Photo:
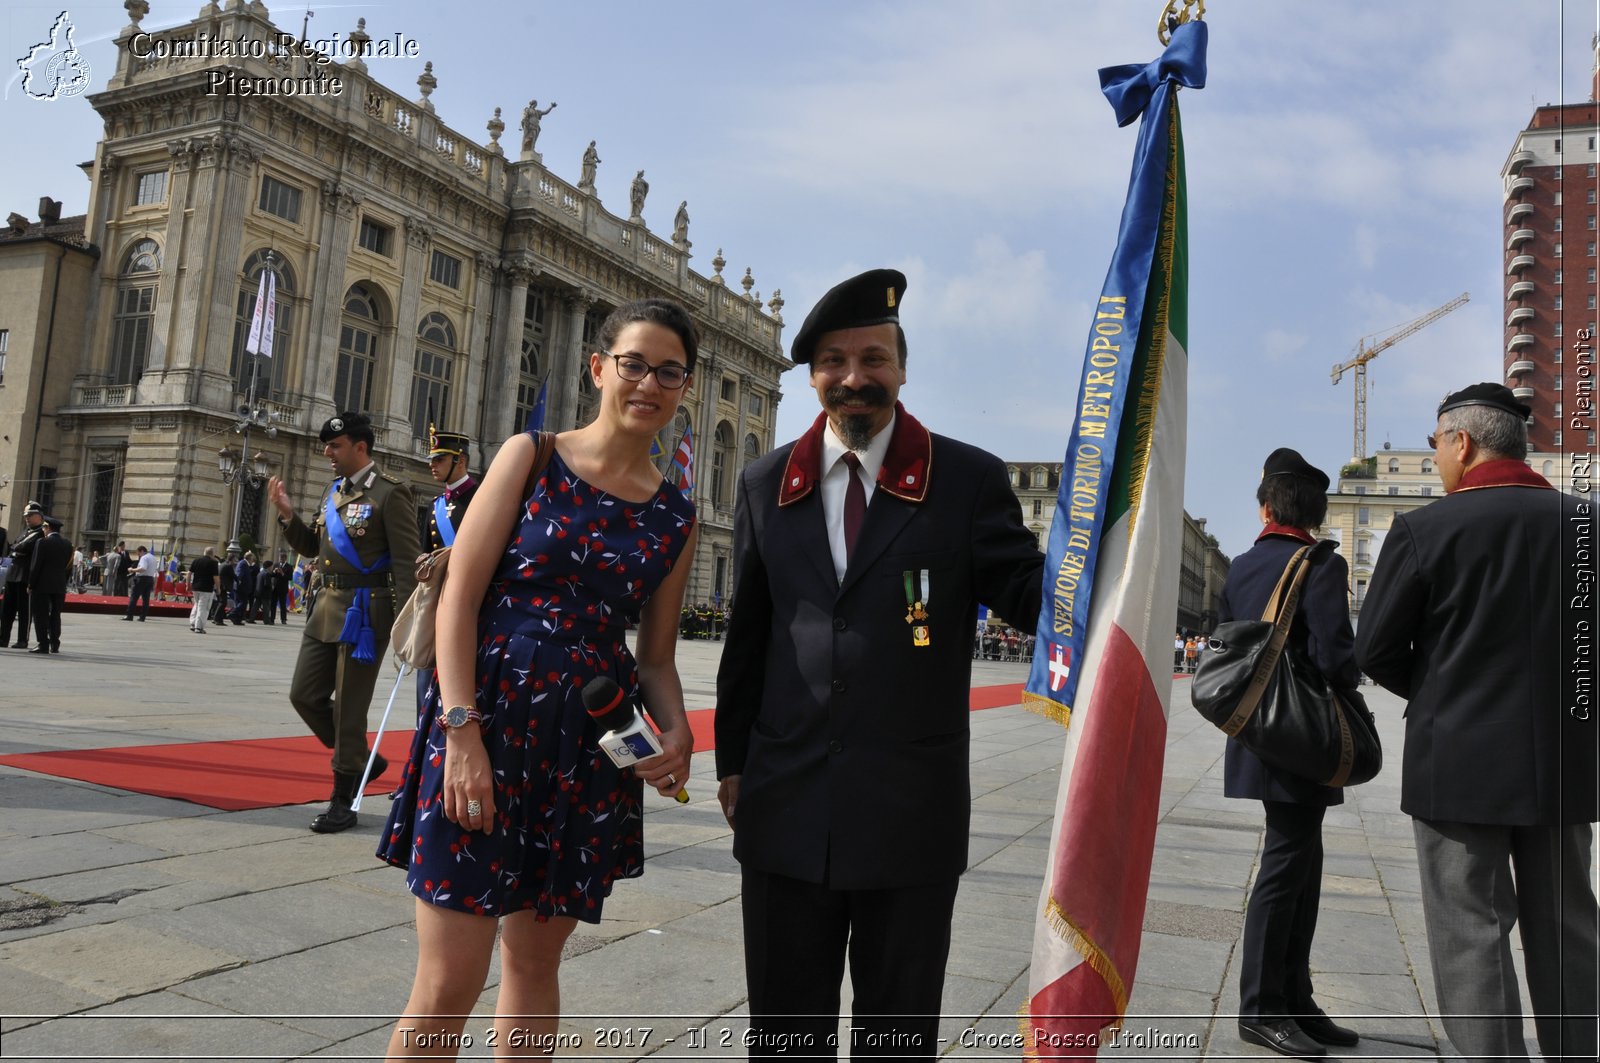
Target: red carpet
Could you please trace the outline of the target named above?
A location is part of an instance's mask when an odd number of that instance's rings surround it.
[[[310,735],[302,737],[218,742],[188,743],[32,753],[0,756],[0,764],[48,775],[82,781],[160,797],[174,798],[229,811],[326,801],[331,788],[330,752]],[[392,764],[383,779],[368,785],[367,793],[385,791],[399,779],[400,768],[408,752],[412,732],[385,733],[380,750]]]
[[[310,735],[299,737],[39,752],[0,756],[0,764],[46,775],[76,780],[159,797],[173,798],[228,811],[324,802],[331,787],[329,751]],[[409,730],[385,733],[379,748],[391,765],[386,776],[368,786],[367,793],[386,792],[397,782],[413,736]],[[973,711],[1019,704],[1023,683],[971,688],[969,704]],[[713,709],[696,709],[687,713],[696,752],[714,749]]]

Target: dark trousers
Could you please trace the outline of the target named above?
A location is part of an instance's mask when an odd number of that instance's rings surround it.
[[[367,665],[351,659],[351,645],[303,637],[289,694],[291,704],[320,742],[333,751],[332,766],[334,772],[359,777],[365,768],[369,750],[367,743],[367,718],[372,695],[387,649],[387,631],[377,639],[375,660]]]
[[[143,602],[138,618],[143,619],[148,615],[151,595],[153,590],[155,581],[153,577],[147,576],[133,576],[132,584],[125,617],[130,618],[134,616],[135,602]]]
[[[742,900],[752,1057],[787,1055],[835,1059],[839,1053],[840,986],[848,956],[853,989],[851,1033],[844,1043],[851,1059],[878,1058],[934,1059],[939,1050],[938,1027],[957,878],[923,886],[878,890],[838,890],[748,868],[742,871]]]
[[[61,617],[66,593],[42,593],[35,591],[30,596],[30,605],[38,645],[58,651],[60,645]]]
[[[1323,859],[1321,825],[1326,809],[1324,805],[1271,801],[1262,801],[1267,816],[1262,860],[1248,903],[1242,947],[1240,987],[1240,1017],[1245,1020],[1265,1022],[1305,1014],[1316,1014],[1309,968],[1309,958],[1318,916]]]
[[[0,647],[11,644],[11,634],[14,621],[18,627],[17,645],[27,646],[30,614],[28,588],[26,582],[19,582],[6,583],[3,602],[0,602]]]

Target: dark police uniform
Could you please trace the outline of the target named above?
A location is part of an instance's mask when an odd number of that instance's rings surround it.
[[[423,515],[421,531],[422,550],[430,552],[452,545],[478,486],[477,482],[468,472],[455,487],[449,487],[432,501]],[[470,439],[462,433],[441,432],[429,425],[429,460],[441,456],[461,457],[464,465],[470,446]],[[417,701],[420,722],[424,697],[434,678],[434,668],[419,668],[416,673]],[[442,511],[447,527],[442,529],[438,520]]]
[[[933,1056],[957,882],[967,863],[970,812],[969,741],[970,641],[980,600],[1008,618],[1038,615],[1044,562],[998,458],[958,441],[930,433],[898,405],[886,454],[842,581],[837,577],[821,495],[824,415],[799,439],[752,463],[742,475],[736,505],[734,604],[719,668],[715,725],[717,776],[741,775],[733,851],[743,867],[746,964],[752,1020],[766,1034],[810,1038],[815,1054],[835,1030],[847,932],[858,1027],[922,1038],[921,1047],[892,1054]],[[808,361],[807,335],[893,319],[862,320],[852,305],[857,288],[882,300],[884,289],[877,270],[829,292],[796,337],[795,360]],[[922,637],[908,620],[907,575],[927,590]]]
[[[28,581],[32,566],[34,548],[47,532],[47,526],[42,521],[37,527],[25,527],[24,532],[10,545],[11,564],[6,574],[4,601],[0,605],[0,648],[9,643],[13,621],[18,627],[16,642],[11,644],[14,648],[27,648],[31,615],[29,605]],[[29,501],[23,515],[43,515],[42,507],[36,501]]]
[[[373,690],[383,663],[395,614],[415,587],[414,560],[418,552],[417,522],[411,486],[372,464],[349,481],[337,480],[326,491],[309,526],[297,513],[288,523],[279,520],[288,543],[303,556],[314,557],[322,580],[317,606],[306,625],[290,691],[290,701],[316,737],[332,750],[336,805],[342,796],[347,810],[368,758],[367,716]],[[348,612],[362,590],[369,591],[374,650],[370,663],[353,659],[354,645],[340,641]],[[391,562],[370,573],[356,569],[333,545],[323,516],[329,496],[363,567],[369,570],[387,553]],[[352,417],[333,418],[323,429],[325,441],[343,433],[331,428]]]
[[[1366,674],[1407,701],[1400,808],[1414,819],[1428,938],[1444,1027],[1464,1055],[1500,1058],[1526,1053],[1508,937],[1514,922],[1520,931],[1538,1042],[1546,1057],[1595,1058],[1600,920],[1589,874],[1594,821],[1600,817],[1600,744],[1590,682],[1596,613],[1593,585],[1594,503],[1558,491],[1519,460],[1491,459],[1467,468],[1448,496],[1395,518],[1376,566],[1356,637],[1357,658]],[[1479,384],[1450,396],[1438,412],[1476,405],[1498,408],[1520,421],[1529,411],[1499,384]]]
[[[37,644],[31,652],[37,654],[60,653],[61,618],[74,548],[72,543],[60,534],[61,521],[53,517],[46,517],[47,533],[39,539],[34,549],[29,584],[29,599]]]

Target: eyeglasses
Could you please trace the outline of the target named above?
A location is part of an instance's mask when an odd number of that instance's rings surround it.
[[[1437,437],[1430,434],[1427,438],[1427,444],[1429,449],[1437,449]],[[1458,430],[1452,429],[1448,429],[1443,432],[1452,436],[1458,434]]]
[[[669,390],[677,390],[684,386],[690,374],[686,367],[672,361],[658,366],[652,366],[642,359],[627,355],[617,355],[603,349],[601,353],[612,358],[621,379],[632,382],[640,382],[653,373],[660,387]]]

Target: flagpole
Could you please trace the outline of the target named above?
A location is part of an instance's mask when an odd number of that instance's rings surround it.
[[[234,486],[234,499],[229,540],[224,550],[243,554],[239,533],[245,489],[257,488],[265,478],[264,463],[257,463],[250,451],[250,436],[253,428],[262,427],[269,438],[276,436],[275,417],[258,405],[259,369],[263,353],[259,348],[271,343],[272,327],[262,328],[261,321],[275,314],[275,307],[262,306],[265,300],[276,300],[276,276],[275,251],[268,250],[266,256],[251,329],[243,353],[251,359],[251,371],[245,404],[239,411],[241,418],[233,430],[242,435],[242,447],[236,463],[227,447],[220,452],[219,465],[225,482]],[[251,339],[256,339],[255,350],[251,350]]]

